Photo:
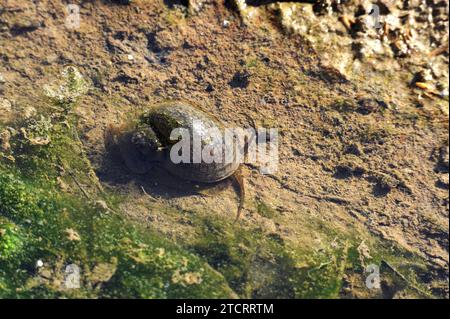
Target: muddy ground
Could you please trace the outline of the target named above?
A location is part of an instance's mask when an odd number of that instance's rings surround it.
[[[156,169],[143,176],[133,174],[122,164],[106,154],[103,141],[105,128],[110,124],[119,123],[149,106],[168,99],[182,99],[190,102],[232,127],[264,126],[278,128],[280,134],[278,171],[272,175],[261,174],[256,165],[243,165],[247,193],[243,215],[234,228],[251,232],[256,229],[266,237],[275,238],[301,255],[296,268],[307,267],[311,257],[325,250],[350,246],[358,249],[360,259],[379,254],[366,242],[375,242],[388,252],[398,249],[409,256],[396,264],[387,257],[379,259],[395,274],[414,271],[417,284],[402,276],[410,290],[383,281],[382,289],[368,289],[364,284],[364,270],[345,269],[336,272],[341,284],[335,297],[424,297],[422,288],[431,296],[448,298],[449,225],[448,180],[448,95],[443,94],[448,77],[448,50],[431,57],[422,52],[414,68],[409,56],[399,57],[394,54],[370,59],[356,55],[353,42],[361,40],[346,29],[341,17],[347,9],[327,13],[324,18],[335,30],[291,28],[297,14],[301,26],[308,26],[307,17],[320,22],[322,15],[313,13],[311,4],[267,4],[255,7],[242,5],[245,1],[193,1],[151,1],[137,0],[128,5],[107,1],[71,1],[80,4],[80,26],[73,28],[67,25],[66,1],[36,1],[0,0],[0,91],[5,117],[33,106],[38,112],[44,84],[52,82],[65,65],[75,65],[89,81],[91,89],[75,110],[80,119],[78,131],[85,150],[103,187],[108,191],[121,196],[120,213],[156,231],[174,243],[195,242],[203,234],[196,220],[212,217],[233,223],[238,203],[236,193],[227,182],[204,189],[193,184],[178,181],[163,171]],[[267,265],[255,258],[248,268],[256,270],[246,277],[254,277],[250,291],[236,287],[240,296],[270,296],[270,285],[264,285],[264,278],[257,278]],[[424,88],[414,86],[414,77],[424,72],[432,62],[442,71],[432,79],[416,81],[430,83]],[[300,6],[310,14],[289,13],[290,20],[283,19],[292,6]],[[446,43],[439,37],[427,50],[431,51]],[[64,191],[80,196],[79,189],[74,186]],[[209,261],[220,272],[220,262]],[[415,263],[423,265],[425,270],[415,270]],[[330,41],[314,41],[328,36]],[[210,260],[206,249],[203,257]]]

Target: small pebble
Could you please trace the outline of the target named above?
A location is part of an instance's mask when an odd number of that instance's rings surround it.
[[[441,174],[443,175],[439,177],[436,183],[436,186],[440,188],[448,190],[449,184],[449,175],[447,174]]]
[[[12,106],[10,101],[4,98],[0,97],[0,122],[5,122],[9,120],[11,116],[12,112]]]
[[[51,54],[47,56],[44,62],[45,64],[50,65],[54,64],[58,59],[58,55],[54,54]]]
[[[30,106],[29,106],[22,110],[22,116],[26,119],[28,119],[36,115],[37,113],[37,111],[34,107]]]
[[[102,200],[99,200],[95,202],[96,207],[104,211],[108,211],[109,209],[109,208],[106,202]]]
[[[39,268],[43,267],[44,264],[42,260],[38,259],[40,260],[37,260],[36,264],[36,268]]]
[[[9,151],[11,147],[10,142],[11,134],[8,130],[4,129],[6,130],[0,131],[0,151],[7,152]]]

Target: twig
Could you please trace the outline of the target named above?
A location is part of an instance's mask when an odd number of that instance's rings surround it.
[[[428,296],[429,294],[413,284],[410,280],[409,280],[400,272],[393,266],[385,260],[381,260],[381,262],[385,264],[387,268],[388,268],[396,275],[401,279],[410,287],[417,291],[420,294]]]
[[[86,198],[90,200],[90,198],[88,194],[85,189],[84,189],[76,178],[74,174],[69,170],[68,173],[82,192]]]
[[[428,53],[428,57],[429,55],[430,57],[439,55],[447,51],[448,51],[449,42],[448,41],[441,46],[435,49]]]
[[[146,196],[153,201],[157,201],[157,199],[146,192],[146,191],[142,185],[141,188],[141,189]]]

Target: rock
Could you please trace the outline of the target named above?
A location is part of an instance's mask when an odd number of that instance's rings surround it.
[[[94,283],[96,284],[109,281],[116,271],[117,267],[117,258],[113,258],[110,263],[100,263],[96,264],[89,275],[89,279]]]
[[[358,156],[362,155],[364,153],[360,144],[356,143],[353,143],[345,147],[344,154],[352,154]]]
[[[99,209],[103,211],[108,211],[110,210],[106,202],[102,200],[99,200],[95,202],[95,206]]]
[[[210,83],[209,83],[206,88],[206,92],[210,93],[214,91],[214,86]]]
[[[209,0],[190,0],[188,1],[189,7],[189,9],[194,12],[199,12],[203,7],[205,3],[209,2]]]
[[[66,235],[68,240],[71,241],[81,241],[81,238],[78,232],[71,228],[69,228],[65,230]]]
[[[3,123],[8,121],[11,120],[12,114],[12,106],[10,101],[4,98],[0,97],[0,123]]]
[[[37,114],[37,110],[34,107],[30,106],[26,106],[21,112],[21,116],[26,119],[27,119],[31,118]]]
[[[343,165],[339,165],[337,166],[336,166],[334,175],[333,176],[337,178],[347,178],[353,175],[353,171],[352,171],[351,167]]]
[[[442,173],[448,173],[449,171],[449,147],[447,146],[442,146],[439,150],[439,155],[436,166],[436,171]]]
[[[138,78],[133,76],[133,75],[126,74],[125,71],[123,71],[112,80],[115,81],[119,82],[123,84],[137,84],[139,83],[139,79]]]
[[[339,179],[343,179],[353,177],[359,177],[363,175],[366,171],[363,165],[363,161],[358,157],[354,155],[349,154],[345,156],[335,168],[334,177]]]
[[[52,277],[52,272],[50,270],[46,269],[39,271],[39,274],[42,278],[47,279],[51,279]]]
[[[64,181],[61,177],[57,177],[57,184],[61,190],[65,192],[69,190],[70,190],[70,188]]]
[[[129,5],[134,1],[132,0],[113,0],[113,2],[115,2],[119,4],[125,5]]]
[[[380,106],[377,100],[370,98],[365,98],[358,101],[358,105],[357,112],[362,113],[360,114],[366,115],[377,112],[380,108]]]
[[[8,152],[9,151],[11,147],[10,142],[11,134],[8,129],[7,131],[6,129],[0,132],[0,151],[4,152]]]
[[[449,175],[447,174],[442,174],[438,179],[436,182],[436,186],[440,188],[448,190],[449,188]]]
[[[317,15],[331,14],[332,10],[332,1],[330,0],[317,0],[319,1],[315,1],[312,7],[314,11]]]
[[[45,57],[44,64],[49,65],[51,65],[55,63],[56,61],[57,63],[58,57],[59,59],[58,55],[54,54],[49,54],[46,58]]]
[[[420,71],[415,73],[412,82],[411,80],[411,84],[413,84],[417,82],[428,82],[433,80],[433,78],[432,73],[430,69],[424,69]]]
[[[229,81],[229,85],[233,88],[245,88],[249,85],[250,79],[249,81],[250,75],[247,71],[242,72],[238,71],[240,72],[236,72],[232,79]]]
[[[27,33],[32,32],[40,28],[43,24],[43,22],[34,17],[28,17],[17,21],[11,26],[10,30],[13,35],[21,35]]]
[[[374,185],[373,194],[379,197],[385,196],[389,193],[390,193],[392,189],[396,188],[400,185],[399,184],[398,180],[391,176],[387,174],[383,173],[378,173],[376,177],[376,184]]]
[[[3,75],[0,73],[0,84],[2,84],[6,83],[6,81]]]

